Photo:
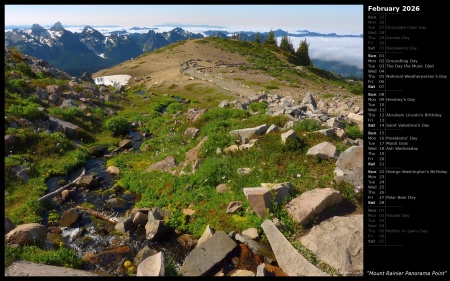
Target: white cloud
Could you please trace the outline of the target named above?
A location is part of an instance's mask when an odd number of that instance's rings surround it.
[[[339,38],[323,37],[306,37],[306,40],[309,44],[309,55],[311,59],[319,59],[327,61],[340,61],[353,66],[363,69],[363,38],[359,38],[343,37]],[[305,37],[290,37],[292,43],[295,49],[297,49],[301,41],[305,40]],[[277,41],[280,42],[281,38]]]

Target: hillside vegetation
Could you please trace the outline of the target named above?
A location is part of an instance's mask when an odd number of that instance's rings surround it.
[[[351,145],[337,137],[310,133],[327,127],[324,123],[313,119],[304,119],[294,122],[293,129],[299,139],[283,144],[280,139],[281,131],[250,137],[259,141],[250,149],[227,153],[223,150],[235,144],[237,139],[228,133],[233,130],[274,124],[281,128],[291,119],[283,114],[277,116],[266,114],[267,103],[262,101],[253,103],[246,109],[218,106],[223,100],[244,102],[250,96],[236,92],[240,88],[269,95],[290,96],[299,103],[307,92],[311,92],[317,101],[339,102],[350,99],[352,107],[362,107],[362,85],[343,80],[329,72],[313,67],[296,67],[288,62],[286,53],[278,48],[242,41],[218,38],[207,38],[178,42],[93,74],[93,77],[128,74],[132,77],[123,91],[67,77],[56,77],[30,63],[30,59],[13,48],[5,52],[5,134],[9,139],[5,146],[5,214],[15,225],[33,222],[43,223],[43,212],[52,210],[51,206],[37,201],[47,193],[46,181],[52,176],[65,175],[74,169],[83,166],[94,147],[106,147],[108,152],[120,150],[119,145],[132,130],[148,136],[138,150],[129,150],[107,159],[107,165],[120,168],[114,186],[142,196],[136,207],[160,207],[170,211],[171,215],[167,222],[174,229],[200,237],[206,225],[228,232],[256,228],[261,232],[261,219],[254,213],[242,190],[247,187],[259,187],[262,183],[291,182],[295,187],[296,196],[315,188],[331,187],[339,191],[346,200],[361,210],[362,204],[361,194],[355,193],[353,184],[345,182],[333,183],[335,163],[306,154],[309,148],[324,141],[333,143],[341,153]],[[287,225],[286,237],[305,235],[311,226],[304,227],[292,221],[282,206],[276,206],[271,215],[268,211],[265,218],[278,217]],[[208,75],[236,85],[235,92],[223,88],[220,84],[201,79],[182,71],[182,65],[188,61],[191,70],[202,69]],[[72,134],[52,128],[48,124],[49,117],[55,117],[80,127]],[[153,163],[166,159],[173,155],[177,166],[165,172],[157,171],[143,172]],[[203,141],[195,163],[189,163],[182,174],[174,172],[186,161],[186,153]],[[44,98],[40,91],[52,85],[60,86],[63,90],[58,99]],[[362,138],[362,131],[354,124],[346,121],[345,128],[350,138]],[[236,214],[226,214],[227,206],[231,201],[240,201],[244,205]],[[217,194],[216,187],[221,184],[227,184],[229,192]],[[205,109],[204,113],[196,120],[191,119],[191,112]],[[200,129],[194,137],[184,135],[187,128]],[[29,179],[18,176],[17,167],[27,172]],[[194,209],[196,215],[186,216],[182,211],[187,208]],[[244,175],[239,172],[239,168],[251,168],[251,173]],[[71,106],[62,106],[67,99],[73,100]]]

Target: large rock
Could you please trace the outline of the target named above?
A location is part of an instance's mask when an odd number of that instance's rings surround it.
[[[148,247],[148,245],[145,245],[136,255],[134,259],[134,263],[135,265],[139,265],[143,260],[150,256],[154,255],[158,253],[157,251]]]
[[[148,218],[148,222],[145,224],[146,238],[151,241],[156,240],[162,237],[168,232],[170,228],[169,227],[165,222],[162,217],[158,217],[156,218],[149,213]]]
[[[79,128],[78,126],[66,121],[60,119],[55,117],[50,116],[49,119],[50,125],[50,129],[53,131],[58,131],[63,133],[67,135],[68,136],[73,136],[78,129]]]
[[[116,175],[120,173],[120,169],[118,167],[114,166],[109,166],[108,168],[107,166],[106,173]]]
[[[217,231],[212,237],[208,239],[204,242],[198,247],[194,248],[192,252],[187,256],[180,270],[181,276],[201,276],[205,274],[215,265],[224,259],[233,249],[237,247],[237,243],[230,238],[226,233],[222,231]]]
[[[333,159],[333,158],[337,159],[339,155],[339,151],[337,149],[332,143],[328,142],[323,142],[321,143],[316,145],[312,147],[307,151],[307,155],[314,155],[318,157],[319,158],[327,160],[329,159]]]
[[[135,213],[133,218],[132,220],[134,225],[139,226],[145,226],[148,220],[148,212],[146,213],[139,211]]]
[[[202,235],[199,239],[195,247],[199,247],[200,245],[201,244],[210,238],[215,234],[215,230],[213,228],[208,225],[207,225],[205,230]]]
[[[58,85],[50,85],[46,87],[46,90],[50,96],[51,95],[57,94],[58,96],[59,97],[62,93],[62,87]]]
[[[268,128],[267,123],[256,127],[234,130],[229,132],[229,135],[233,137],[239,137],[241,144],[244,144],[249,142],[251,136],[254,135],[260,136],[266,132]]]
[[[274,184],[267,183],[269,184],[264,183],[262,187],[252,187],[243,189],[244,194],[251,205],[256,214],[262,219],[266,213],[266,209],[271,210],[274,201],[280,204],[294,191],[294,186],[289,181],[284,183]]]
[[[119,143],[119,147],[123,149],[128,149],[133,147],[133,141],[129,139],[124,139]]]
[[[281,134],[281,139],[283,144],[285,144],[288,138],[289,139],[294,139],[294,141],[297,137],[294,131],[294,130],[291,129],[286,132]]]
[[[158,162],[156,162],[150,165],[144,172],[150,172],[154,170],[163,171],[169,171],[171,168],[176,166],[175,159],[173,156],[169,156],[165,158],[165,159]]]
[[[194,138],[198,135],[200,130],[198,128],[192,127],[188,127],[184,132],[184,136],[187,138]]]
[[[332,128],[334,127],[343,129],[344,127],[343,123],[335,117],[331,118],[326,121],[327,126],[331,127]]]
[[[32,245],[43,242],[46,238],[47,234],[47,227],[44,225],[36,223],[27,223],[29,224],[24,224],[16,226],[15,228],[10,231],[5,235],[5,239],[8,245],[16,245],[20,246],[27,245]]]
[[[364,155],[363,146],[351,146],[342,153],[339,157],[336,162],[336,166],[342,169],[354,170],[357,167],[363,167],[363,162],[364,158],[363,157]]]
[[[363,215],[351,215],[353,216],[342,217],[336,216],[322,222],[318,225],[314,226],[308,234],[300,238],[300,242],[307,248],[313,252],[318,258],[338,270],[341,275],[362,275],[363,269]]]
[[[39,88],[36,90],[35,96],[36,95],[39,99],[44,100],[48,100],[49,96],[49,94],[45,89]]]
[[[60,108],[65,109],[72,107],[76,107],[78,105],[74,102],[75,101],[71,99],[67,99],[65,100],[64,100],[60,106]]]
[[[327,274],[316,267],[312,264],[297,251],[286,238],[277,228],[274,223],[270,220],[265,220],[261,225],[268,239],[272,249],[274,253],[278,264],[282,271],[290,275],[305,276],[326,276]]]
[[[300,196],[292,200],[286,204],[286,210],[289,215],[294,221],[303,225],[308,224],[311,216],[319,214],[323,211],[328,207],[335,204],[341,202],[342,198],[340,192],[331,188],[315,188],[315,189],[302,193]]]
[[[347,117],[351,122],[357,124],[360,130],[363,130],[363,125],[364,119],[363,115],[359,114],[352,113],[350,112]]]
[[[266,209],[270,209],[272,206],[272,194],[270,193],[268,188],[264,187],[252,187],[248,188],[244,188],[243,191],[245,196],[252,206],[253,209],[258,216],[258,217],[262,219],[265,215],[266,213]]]
[[[22,276],[26,277],[37,276],[59,276],[64,277],[71,276],[69,277],[78,276],[101,276],[101,275],[88,271],[70,268],[68,267],[48,265],[36,263],[25,261],[15,261],[5,269],[5,276]]]
[[[345,150],[338,158],[336,162],[336,167],[335,171],[334,171],[336,175],[334,179],[337,182],[342,181],[349,182],[356,186],[360,186],[363,187],[364,179],[363,181],[364,175],[363,171],[364,163],[364,155],[363,146],[352,146]]]
[[[317,105],[315,100],[311,92],[307,92],[300,105],[301,106],[308,105],[308,104],[312,106],[313,109],[317,109]]]
[[[89,155],[93,156],[98,157],[102,156],[107,150],[107,147],[105,146],[94,146],[89,149]]]
[[[123,234],[124,234],[127,232],[136,228],[136,225],[134,225],[133,220],[130,218],[132,217],[120,217],[118,221],[115,226],[115,229]]]
[[[79,181],[78,181],[77,185],[81,187],[92,188],[97,186],[98,185],[98,181],[91,175],[83,175]]]
[[[164,255],[162,251],[158,253],[150,256],[149,256],[141,262],[139,264],[137,267],[137,272],[136,276],[165,276],[165,270],[164,265],[165,267]]]
[[[111,198],[106,201],[105,206],[106,208],[115,209],[122,209],[126,207],[127,203],[124,199],[120,198]]]
[[[80,215],[79,214],[77,210],[78,209],[72,208],[70,209],[65,211],[62,215],[60,219],[60,225],[64,227],[69,227],[75,223],[78,219]]]

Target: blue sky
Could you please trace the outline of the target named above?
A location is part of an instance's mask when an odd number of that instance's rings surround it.
[[[363,5],[178,5],[171,5],[5,5],[5,25],[31,25],[36,23],[43,26],[51,25],[59,21],[64,25],[89,25],[93,26],[110,25],[148,27],[169,23],[193,24],[198,25],[203,24],[263,32],[278,28],[293,32],[300,29],[326,33],[334,32],[340,34],[363,34]]]

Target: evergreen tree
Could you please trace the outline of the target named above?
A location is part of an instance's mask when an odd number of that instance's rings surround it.
[[[274,31],[271,29],[267,37],[265,38],[264,43],[265,44],[272,45],[277,47],[277,39],[275,37]]]
[[[306,38],[304,40],[300,42],[299,47],[297,50],[295,54],[297,63],[296,64],[296,65],[307,66],[312,66],[312,63],[309,56],[309,43],[307,43]]]
[[[262,43],[261,42],[260,33],[258,32],[256,32],[254,42],[258,44]]]
[[[288,39],[287,32],[282,38],[280,43],[280,47],[281,49],[289,52],[294,54],[295,52],[295,50],[291,41],[289,37]]]

